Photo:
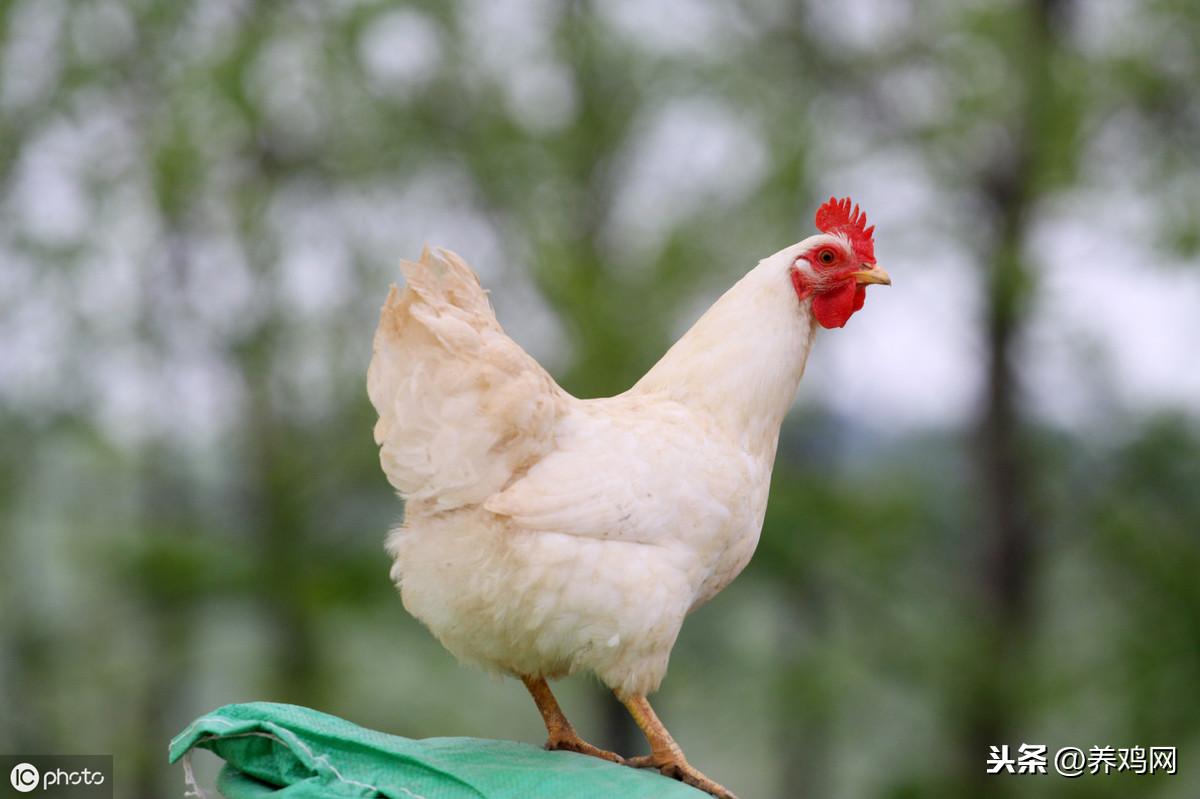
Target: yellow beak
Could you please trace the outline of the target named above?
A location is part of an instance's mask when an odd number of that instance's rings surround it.
[[[885,270],[877,265],[863,265],[867,267],[853,273],[858,285],[872,284],[891,285],[890,276]]]

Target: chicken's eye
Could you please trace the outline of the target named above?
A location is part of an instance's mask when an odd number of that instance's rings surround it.
[[[834,253],[831,249],[823,249],[818,254],[818,260],[823,264],[832,264],[835,260],[836,257]]]

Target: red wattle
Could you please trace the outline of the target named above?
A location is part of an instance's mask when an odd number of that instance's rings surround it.
[[[830,290],[818,294],[813,298],[812,311],[819,324],[828,329],[843,327],[854,312],[862,307],[865,300],[865,288],[856,285],[855,280],[849,280]]]

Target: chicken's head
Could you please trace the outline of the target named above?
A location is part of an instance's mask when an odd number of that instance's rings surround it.
[[[802,302],[811,298],[813,317],[825,328],[843,327],[851,315],[862,307],[865,301],[865,287],[869,284],[891,285],[890,277],[875,261],[872,235],[874,228],[866,226],[866,215],[847,198],[840,200],[832,198],[816,212],[816,226],[822,233],[803,242],[790,267],[790,275],[795,292]]]

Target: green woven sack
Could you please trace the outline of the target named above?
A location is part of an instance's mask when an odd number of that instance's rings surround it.
[[[341,719],[303,707],[271,703],[228,705],[196,720],[169,744],[170,763],[184,759],[185,774],[192,788],[191,796],[211,795],[195,784],[190,767],[189,752],[196,747],[210,750],[226,762],[218,778],[217,790],[228,799],[343,799],[347,797],[384,797],[400,799],[704,799],[709,795],[648,770],[639,770],[568,752],[549,752],[535,746],[512,742],[465,738],[407,739],[361,728]]]

